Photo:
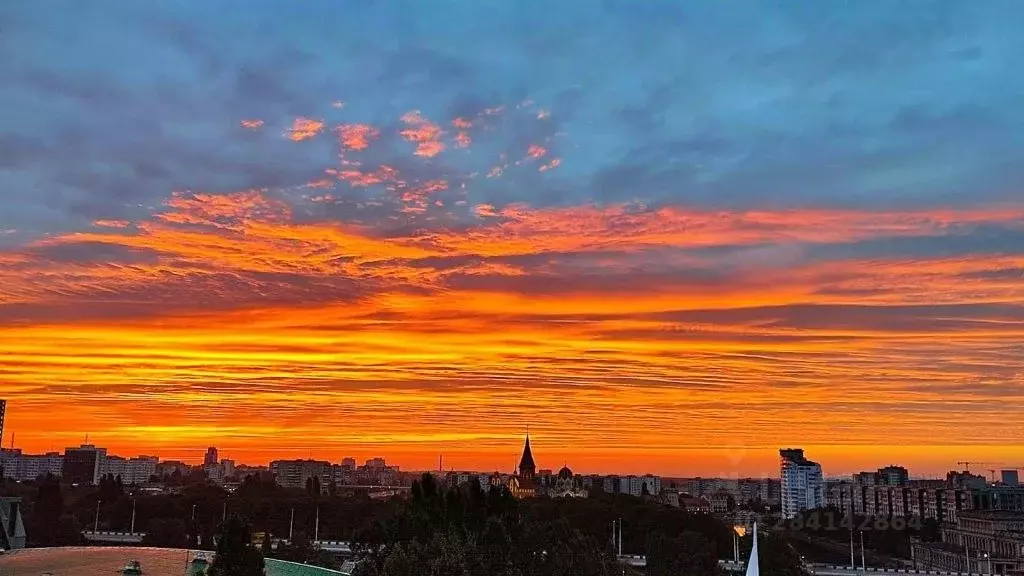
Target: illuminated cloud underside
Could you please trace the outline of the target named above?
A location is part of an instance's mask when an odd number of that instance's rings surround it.
[[[503,84],[492,63],[471,60],[496,31],[453,49],[385,52],[342,63],[281,52],[267,70],[248,62],[230,95],[195,100],[168,87],[153,97],[172,119],[156,128],[137,97],[111,104],[122,93],[106,86],[102,106],[73,71],[6,74],[33,91],[55,90],[89,111],[74,122],[113,115],[105,125],[79,129],[97,140],[67,155],[36,142],[28,124],[0,137],[14,202],[0,222],[0,392],[10,401],[9,424],[24,449],[42,450],[76,443],[86,434],[117,452],[196,458],[211,438],[239,459],[385,454],[408,466],[431,466],[442,451],[458,466],[508,469],[528,423],[541,461],[554,467],[569,459],[578,469],[741,474],[771,473],[773,449],[790,443],[813,448],[832,470],[902,461],[923,471],[940,471],[968,453],[999,461],[1024,460],[1024,237],[1023,176],[1009,171],[1002,133],[1023,123],[1002,109],[1004,102],[899,105],[885,123],[869,116],[883,106],[858,89],[859,67],[828,77],[846,83],[864,119],[842,117],[838,96],[799,106],[766,78],[753,99],[753,72],[696,83],[704,93],[666,88],[633,95],[651,82],[637,66],[595,46],[565,46],[563,56],[589,72],[572,78],[557,60],[536,62],[535,78]],[[781,78],[816,73],[810,55],[757,45],[776,37],[761,29],[736,65],[781,67]],[[211,71],[242,56],[175,30],[160,28],[162,37]],[[918,151],[956,137],[988,155]],[[291,36],[261,28],[253,46],[290,45]],[[340,33],[309,25],[298,52]],[[61,29],[23,7],[26,30]],[[539,34],[553,44],[565,28],[539,23]],[[476,79],[489,88],[452,95]],[[662,20],[676,15],[634,13],[630,18]],[[1001,423],[995,440],[980,422]],[[968,63],[999,53],[955,56]],[[32,182],[50,196],[23,193]],[[600,18],[580,25],[618,27]],[[928,46],[942,43],[919,30]]]

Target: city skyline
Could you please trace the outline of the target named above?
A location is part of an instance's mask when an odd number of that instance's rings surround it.
[[[1024,113],[1016,98],[1024,83],[1010,73],[1024,44],[1001,2],[945,4],[921,15],[859,3],[823,8],[797,3],[766,16],[756,3],[565,2],[555,14],[537,0],[494,6],[444,0],[440,3],[313,2],[299,12],[260,5],[235,12],[196,2],[153,6],[13,3],[0,7],[5,41],[20,57],[0,60],[0,167],[6,196],[0,223],[0,395],[9,401],[4,438],[32,453],[78,445],[86,434],[113,452],[199,459],[211,441],[242,463],[306,456],[383,455],[404,467],[429,469],[437,457],[504,470],[513,466],[527,425],[546,461],[592,471],[755,475],[778,470],[778,447],[801,446],[829,473],[901,463],[917,474],[942,474],[960,460],[1024,464],[1024,160]]]
[[[418,459],[411,460],[395,459],[394,455],[365,449],[317,451],[299,454],[296,449],[287,449],[263,459],[247,459],[245,450],[226,450],[230,458],[218,458],[218,453],[224,457],[223,445],[159,453],[152,450],[140,453],[127,453],[90,440],[87,436],[80,446],[100,447],[112,456],[127,457],[156,457],[161,461],[176,461],[202,467],[228,459],[232,465],[266,466],[275,460],[319,460],[337,463],[349,460],[370,462],[386,460],[408,471],[456,471],[516,473],[523,453],[521,449],[513,454],[512,461],[488,466],[492,453],[437,453],[433,461]],[[561,466],[573,466],[579,474],[654,474],[667,477],[746,478],[774,478],[782,476],[779,472],[780,456],[785,448],[770,448],[771,462],[763,449],[753,450],[746,448],[723,451],[733,466],[709,469],[706,465],[688,466],[684,463],[669,469],[650,469],[641,461],[626,458],[617,468],[587,468],[595,459],[578,451],[566,453],[559,443],[548,444],[542,437],[540,445],[546,456],[561,464],[554,466],[545,457],[545,465],[537,468],[553,471]],[[947,462],[948,454],[937,457],[932,468],[909,468],[910,479],[944,478],[951,471],[970,471],[986,478],[1004,470],[1024,471],[1024,466],[1005,460],[984,460],[976,453],[971,461]],[[902,461],[871,456],[865,459],[856,458],[834,461],[823,466],[822,477],[827,480],[840,479],[893,467],[906,469]],[[78,447],[74,444],[61,449],[54,446],[46,450],[27,450],[13,444],[5,449],[16,448],[24,453],[51,454]],[[806,449],[820,459],[819,449],[830,450],[831,446],[804,446],[801,451]],[[744,459],[758,461],[757,467],[742,466]],[[535,445],[538,438],[527,436]]]

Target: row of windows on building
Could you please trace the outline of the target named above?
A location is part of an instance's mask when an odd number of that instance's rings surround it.
[[[39,455],[23,454],[20,449],[0,449],[0,468],[4,477],[21,481],[34,479],[48,474],[60,477],[69,483],[86,484],[95,484],[105,475],[120,477],[125,484],[139,484],[147,482],[155,472],[159,461],[156,456],[141,456],[130,458],[108,455],[107,449],[86,444],[78,447],[67,448],[64,453],[52,452]]]

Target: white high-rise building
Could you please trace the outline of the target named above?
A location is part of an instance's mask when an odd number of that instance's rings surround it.
[[[783,518],[793,518],[803,511],[824,506],[824,485],[821,467],[818,463],[809,460],[805,457],[802,449],[780,449],[780,456],[781,498],[782,512]]]

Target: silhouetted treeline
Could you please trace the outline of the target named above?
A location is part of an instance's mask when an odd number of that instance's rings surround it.
[[[248,477],[232,495],[208,482],[189,485],[176,494],[145,495],[128,493],[115,479],[105,479],[101,486],[72,488],[51,478],[4,488],[26,497],[25,513],[31,546],[81,544],[80,530],[97,524],[100,530],[128,531],[135,500],[136,530],[147,532],[144,545],[211,549],[225,519],[238,515],[254,532],[292,540],[272,552],[266,539],[262,555],[300,562],[336,567],[337,561],[311,544],[319,510],[319,539],[353,541],[366,560],[359,566],[362,576],[390,576],[422,573],[515,576],[623,574],[617,562],[612,537],[612,521],[621,522],[623,553],[648,555],[647,576],[678,574],[709,576],[718,573],[718,558],[732,558],[732,529],[710,515],[690,513],[643,498],[598,492],[588,499],[514,499],[505,487],[481,487],[475,480],[456,489],[438,485],[432,475],[425,475],[412,486],[411,497],[376,500],[365,496],[343,497],[302,489],[285,489],[268,480]],[[761,542],[762,570],[767,576],[795,576],[801,573],[799,558],[784,541],[767,536]],[[741,546],[749,550],[749,536]]]

